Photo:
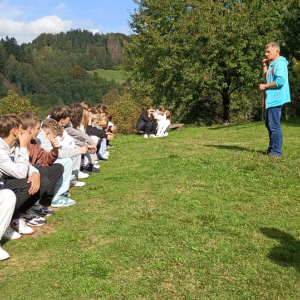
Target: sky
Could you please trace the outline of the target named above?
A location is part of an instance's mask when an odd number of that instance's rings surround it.
[[[65,32],[71,29],[86,29],[94,32],[105,33],[116,32],[130,34],[131,32],[127,22],[130,18],[130,14],[134,12],[136,5],[132,0],[60,0],[61,1],[51,0],[0,0],[0,39],[7,36],[16,38],[19,44],[31,42],[41,33],[52,33]]]

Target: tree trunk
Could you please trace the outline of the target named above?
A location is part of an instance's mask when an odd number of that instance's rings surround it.
[[[224,90],[222,94],[223,106],[223,125],[230,125],[230,93],[229,95],[228,90]]]

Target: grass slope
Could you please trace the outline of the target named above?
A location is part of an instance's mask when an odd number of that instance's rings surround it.
[[[7,242],[3,247],[13,256],[10,260],[0,263],[0,299],[222,299],[300,299],[300,265],[299,142],[300,122],[287,122],[283,125],[284,139],[284,158],[280,160],[262,155],[259,151],[266,150],[268,141],[266,128],[260,123],[227,127],[203,128],[188,128],[182,131],[172,131],[168,138],[144,139],[140,136],[123,136],[114,141],[115,147],[111,151],[110,160],[101,164],[102,172],[87,179],[85,189],[73,188],[70,193],[79,202],[73,207],[58,209],[49,220],[49,224],[37,230],[34,236],[24,237],[20,240]]]
[[[95,72],[98,72],[99,76],[106,79],[106,80],[111,81],[113,79],[118,83],[124,83],[126,80],[120,71],[115,70],[111,70],[97,69],[99,70],[90,71],[87,73],[92,74]]]

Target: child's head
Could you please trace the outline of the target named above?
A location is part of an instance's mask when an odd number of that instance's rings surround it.
[[[171,112],[168,110],[165,111],[166,117],[167,120],[171,120]]]
[[[153,106],[149,106],[147,107],[147,111],[149,114],[153,114],[155,110],[154,110]]]
[[[99,104],[95,106],[97,107],[96,108],[99,110],[103,110],[101,111],[105,112],[107,111],[107,107],[103,104]]]
[[[166,108],[163,106],[162,105],[159,109],[159,114],[163,116],[165,114]]]
[[[82,120],[83,112],[83,107],[79,104],[73,103],[70,107],[72,110],[73,115],[71,121],[73,128],[77,129],[80,125]]]
[[[84,101],[80,103],[82,107],[87,108],[85,109],[90,109],[91,107],[91,106],[88,102]]]
[[[85,129],[86,130],[89,120],[89,112],[87,108],[83,107],[83,114],[81,123],[82,123]]]
[[[58,136],[62,136],[63,135],[63,131],[62,127],[56,120],[52,119],[47,119],[43,122],[42,127],[42,129],[50,141],[56,137]]]
[[[31,113],[25,113],[20,116],[20,117],[22,124],[23,131],[24,130],[28,130],[33,140],[34,139],[35,139],[40,131],[40,129],[41,121],[39,117]]]
[[[100,113],[98,109],[94,107],[92,107],[92,109],[91,107],[89,111],[94,115],[99,115]]]
[[[110,113],[106,113],[105,116],[108,120],[110,123],[112,120],[112,115]]]
[[[2,115],[0,119],[0,137],[2,138],[6,138],[11,134],[12,134],[17,138],[20,131],[21,129],[22,131],[22,122],[20,118],[18,116],[10,114],[4,114],[6,115]]]
[[[72,109],[70,107],[66,106],[59,106],[53,110],[51,114],[51,118],[55,120],[63,126],[68,125],[73,115]]]
[[[98,126],[103,127],[101,128],[106,129],[108,126],[108,119],[105,117],[97,117],[92,119],[93,123],[97,125]]]

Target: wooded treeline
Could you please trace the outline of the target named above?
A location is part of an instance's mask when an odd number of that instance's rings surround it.
[[[14,37],[7,37],[0,40],[0,98],[5,97],[10,89],[12,89],[21,96],[25,96],[30,99],[35,107],[39,107],[39,114],[43,115],[56,106],[64,104],[68,105],[74,102],[88,101],[92,104],[101,102],[103,96],[113,89],[119,90],[120,94],[125,87],[113,81],[109,81],[94,74],[90,76],[86,71],[100,69],[114,69],[116,64],[122,63],[123,59],[123,40],[128,40],[128,37],[123,34],[94,34],[86,30],[72,30],[66,33],[51,34],[44,33],[39,36],[31,43],[19,45]]]

